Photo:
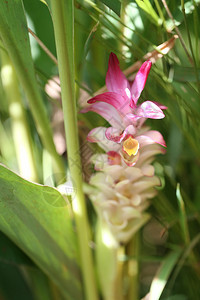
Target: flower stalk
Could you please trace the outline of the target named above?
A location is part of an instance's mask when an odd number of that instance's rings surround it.
[[[79,245],[83,279],[85,289],[86,299],[90,300],[94,300],[98,299],[95,280],[95,276],[93,268],[93,264],[91,251],[89,247],[89,229],[84,195],[83,192],[81,164],[79,150],[78,133],[75,102],[75,89],[74,66],[74,5],[73,1],[57,0],[51,0],[51,5],[57,52],[58,60],[58,65],[61,85],[62,107],[63,105],[64,120],[68,158],[71,179],[74,185],[74,192],[72,204],[76,222]]]
[[[104,300],[123,300],[122,283],[122,264],[119,258],[120,247],[118,242],[110,231],[110,230],[105,221],[99,216],[97,228],[96,241],[96,255],[97,269],[100,285]]]

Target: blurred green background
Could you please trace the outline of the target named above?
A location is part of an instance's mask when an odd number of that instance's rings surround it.
[[[200,128],[200,19],[199,0],[183,1],[178,0],[168,1],[117,0],[113,1],[105,0],[100,1],[82,0],[76,0],[75,5],[75,66],[77,110],[81,108],[89,97],[104,85],[109,55],[111,51],[117,55],[120,62],[121,69],[125,70],[139,60],[144,61],[143,57],[157,46],[177,35],[174,45],[168,53],[154,63],[144,90],[142,94],[141,101],[145,99],[160,102],[168,107],[164,120],[147,120],[152,129],[159,130],[163,135],[167,144],[167,151],[165,155],[159,157],[155,163],[156,172],[161,176],[163,185],[149,210],[152,214],[152,219],[140,233],[140,249],[138,258],[140,269],[138,286],[140,298],[144,297],[148,291],[152,280],[158,268],[170,250],[182,250],[182,258],[176,261],[168,278],[165,289],[160,299],[165,300],[195,300],[200,299],[199,281],[200,277],[199,258],[200,242],[200,171],[200,140],[199,136]],[[21,250],[2,233],[0,233],[0,300],[55,299],[63,299],[46,276]],[[59,88],[59,83],[48,91],[46,87],[48,80],[58,75],[57,65],[49,57],[33,37],[29,34],[33,60],[38,84],[40,88],[45,106],[54,132],[54,138],[58,151],[63,157],[67,166],[64,140],[63,125],[59,92],[55,98],[54,92]],[[56,53],[52,20],[47,6],[41,1],[23,0],[28,26],[56,57]],[[18,172],[19,168],[17,160],[9,111],[9,106],[1,81],[0,86],[0,161],[14,171]],[[43,149],[24,93],[20,87],[25,109],[28,119],[36,162],[36,166],[40,183],[52,184],[50,159]],[[104,125],[105,121],[94,113],[90,113],[79,116],[80,139],[83,143],[90,128]],[[91,222],[94,212],[88,203]],[[168,10],[163,4],[168,4]]]

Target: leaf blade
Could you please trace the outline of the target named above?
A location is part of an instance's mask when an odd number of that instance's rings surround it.
[[[0,199],[0,208],[1,212],[0,219],[0,229],[26,253],[56,284],[67,299],[82,299],[80,278],[76,240],[76,238],[70,218],[68,208],[63,197],[56,189],[28,182],[1,165],[0,166],[0,186],[1,190]]]

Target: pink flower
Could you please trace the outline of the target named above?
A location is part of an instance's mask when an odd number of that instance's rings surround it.
[[[144,147],[149,145],[158,144],[166,147],[165,141],[162,136],[158,131],[152,130],[148,130],[146,131],[141,129],[137,130],[133,125],[129,125],[120,135],[119,130],[112,127],[107,128],[103,127],[99,127],[92,129],[88,135],[87,140],[93,143],[98,143],[100,147],[104,149],[106,152],[110,152],[114,151],[120,154],[124,162],[129,166],[134,166],[138,160],[141,152]],[[162,147],[162,152],[166,152]]]
[[[127,126],[132,125],[139,127],[142,125],[146,118],[161,119],[165,116],[161,109],[166,109],[166,107],[158,103],[150,101],[146,101],[139,105],[137,105],[138,100],[145,85],[149,73],[152,65],[150,61],[144,62],[136,75],[135,79],[131,85],[123,73],[120,69],[119,64],[117,57],[113,52],[110,55],[107,74],[106,77],[106,84],[108,92],[98,95],[90,99],[87,103],[92,104],[88,107],[83,109],[81,112],[85,113],[89,111],[93,111],[99,114],[104,118],[115,128],[122,130],[126,128]]]
[[[141,128],[146,118],[159,119],[164,118],[164,114],[161,109],[166,109],[166,107],[151,101],[146,101],[139,105],[137,103],[141,93],[144,88],[151,66],[151,62],[149,61],[144,62],[136,75],[135,79],[131,85],[120,69],[118,60],[115,54],[111,53],[110,55],[108,69],[106,77],[106,84],[109,92],[104,93],[94,97],[88,101],[91,105],[80,112],[84,112],[93,111],[99,114],[109,122],[113,126],[108,128],[100,127],[94,129],[89,133],[87,138],[90,142],[97,143],[106,151],[112,151],[119,152],[125,163],[129,166],[134,166],[137,161],[138,160],[141,148],[147,145],[156,143],[166,147],[165,142],[161,134],[157,131],[144,131]]]

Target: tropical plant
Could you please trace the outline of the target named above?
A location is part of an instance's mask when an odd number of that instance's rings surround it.
[[[40,0],[1,0],[0,5],[0,163],[0,300],[35,299],[140,300],[195,300],[200,298],[199,281],[200,213],[199,165],[200,141],[199,137],[200,121],[200,61],[199,0],[120,0],[111,1],[107,0]]]

